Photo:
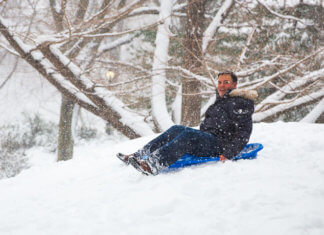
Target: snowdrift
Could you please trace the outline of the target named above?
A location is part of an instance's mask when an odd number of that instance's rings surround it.
[[[0,180],[0,234],[134,234],[220,234],[243,235],[260,234],[265,235],[308,234],[317,235],[324,234],[324,164],[324,125],[316,124],[286,123],[279,122],[272,124],[255,124],[250,142],[261,142],[266,147],[258,153],[258,159],[252,160],[228,161],[222,164],[210,164],[186,168],[175,173],[162,174],[155,177],[147,177],[140,174],[132,167],[123,165],[114,155],[120,151],[127,153],[133,152],[155,136],[150,136],[130,141],[112,140],[97,141],[76,146],[74,159],[70,161],[55,163],[55,154],[45,152],[41,149],[32,149],[28,154],[31,160],[32,167],[13,178]]]

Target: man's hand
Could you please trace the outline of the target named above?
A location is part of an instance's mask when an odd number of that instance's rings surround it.
[[[218,160],[223,161],[227,160],[227,159],[224,155],[220,155],[219,157],[220,159]]]

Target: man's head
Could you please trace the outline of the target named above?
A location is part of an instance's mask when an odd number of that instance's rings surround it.
[[[217,90],[221,98],[222,98],[229,89],[235,89],[237,85],[237,76],[232,72],[222,72],[218,74],[218,81]]]

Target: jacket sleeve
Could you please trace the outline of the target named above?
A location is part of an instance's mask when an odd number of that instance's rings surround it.
[[[252,100],[249,100],[241,98],[237,98],[230,103],[228,111],[229,116],[229,120],[236,122],[243,122],[247,120],[248,119],[250,119],[254,111],[254,104]]]

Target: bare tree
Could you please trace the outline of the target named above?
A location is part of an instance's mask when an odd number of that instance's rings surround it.
[[[57,159],[58,161],[63,160],[67,160],[72,159],[73,155],[73,151],[74,141],[72,133],[72,123],[74,104],[73,102],[63,95],[62,94],[62,99],[60,113],[59,129],[58,138],[58,145],[57,149],[58,154]],[[64,0],[59,8],[57,0],[50,0],[50,6],[55,25],[57,32],[61,32],[65,29],[63,24],[65,15],[66,1]],[[80,3],[80,8],[84,9],[84,5]],[[78,16],[82,17],[82,14],[78,14]]]
[[[142,118],[124,108],[122,102],[115,97],[110,95],[107,96],[107,92],[100,93],[98,90],[104,90],[104,88],[95,84],[88,78],[84,78],[82,70],[74,63],[65,56],[59,49],[59,44],[66,41],[63,36],[58,39],[54,35],[54,39],[48,38],[46,41],[36,44],[33,50],[27,49],[29,46],[13,35],[5,24],[3,18],[1,18],[1,31],[3,35],[9,43],[20,55],[23,58],[62,92],[64,96],[83,107],[108,121],[116,128],[130,138],[138,137],[144,133],[152,133],[151,128],[141,120]],[[102,24],[99,17],[97,24],[91,32],[94,33],[107,26]],[[67,84],[63,84],[59,80],[63,76],[66,80]],[[69,29],[64,32],[71,38],[72,33]],[[121,14],[125,14],[130,11],[126,9],[121,9]],[[95,14],[89,21],[93,20],[99,16]],[[84,94],[90,98],[85,100]],[[111,18],[117,19],[118,14]],[[80,89],[76,93],[75,89]],[[83,95],[78,93],[83,91]],[[83,96],[83,98],[79,98],[78,96]],[[77,29],[78,33],[81,29]],[[82,36],[89,36],[87,34]]]

